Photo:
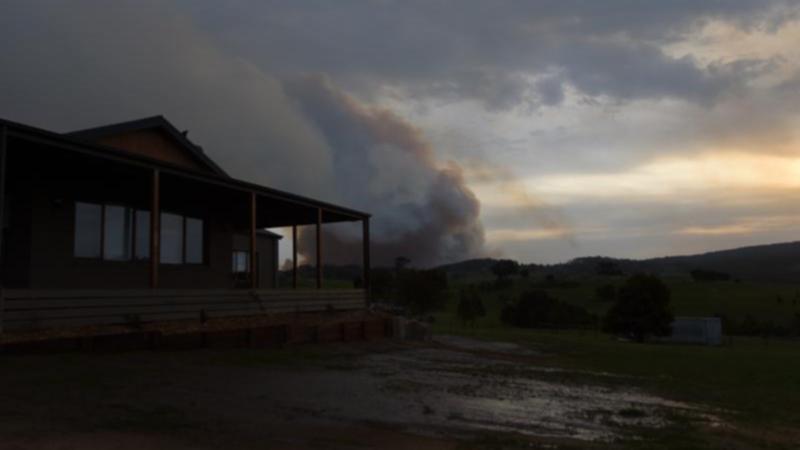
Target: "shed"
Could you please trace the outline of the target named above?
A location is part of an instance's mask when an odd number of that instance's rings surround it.
[[[672,335],[664,339],[669,342],[692,344],[713,345],[720,345],[722,342],[722,330],[721,319],[717,317],[676,317],[671,325],[672,329]]]

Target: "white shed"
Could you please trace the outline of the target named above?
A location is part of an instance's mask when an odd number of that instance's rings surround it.
[[[722,342],[722,327],[720,318],[714,317],[675,317],[672,326],[672,335],[664,339],[669,342],[710,345],[720,345]]]

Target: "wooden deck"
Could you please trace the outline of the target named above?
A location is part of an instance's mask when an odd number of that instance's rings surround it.
[[[213,318],[259,315],[290,312],[339,311],[362,309],[366,307],[366,297],[364,289],[322,289],[206,290],[5,290],[0,293],[0,324],[3,330],[32,330],[56,327],[110,324],[135,324],[169,320],[201,320]]]

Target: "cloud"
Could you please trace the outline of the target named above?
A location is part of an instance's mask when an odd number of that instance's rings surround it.
[[[373,258],[377,264],[390,264],[398,255],[410,258],[413,264],[426,266],[445,261],[454,261],[482,254],[484,239],[478,200],[466,184],[460,167],[453,163],[442,165],[436,159],[432,149],[416,128],[389,111],[365,106],[336,88],[322,76],[305,76],[285,81],[286,90],[333,149],[332,163],[337,176],[332,186],[349,204],[367,211],[378,211],[374,218],[375,236]],[[360,259],[360,239],[347,234],[332,232],[325,237],[324,246],[333,250],[333,257],[325,262],[354,262]],[[302,248],[311,248],[312,235],[304,232]]]
[[[333,175],[330,165],[330,149],[289,101],[276,78],[247,62],[227,55],[220,51],[170,5],[151,1],[123,2],[86,1],[82,2],[54,2],[47,6],[25,2],[10,3],[0,17],[0,52],[8,62],[0,73],[0,117],[62,131],[66,131],[161,114],[183,129],[225,168],[242,178],[311,195],[324,195]],[[292,171],[302,165],[305,171]]]
[[[716,102],[722,94],[749,81],[753,74],[734,66],[701,64],[692,57],[671,55],[663,49],[714,20],[726,21],[747,29],[759,28],[774,29],[797,17],[798,6],[787,0],[707,2],[683,1],[659,2],[591,2],[578,1],[526,2],[501,1],[490,4],[481,1],[357,2],[309,6],[301,3],[240,1],[214,6],[184,2],[188,13],[222,40],[233,51],[286,71],[315,71],[328,73],[336,82],[361,95],[377,95],[388,87],[402,90],[404,95],[427,99],[435,95],[446,101],[477,100],[490,109],[512,109],[522,106],[559,104],[565,83],[586,96],[606,96],[616,100],[675,98],[707,105]],[[542,84],[538,79],[556,70],[563,74],[559,84],[550,79]]]

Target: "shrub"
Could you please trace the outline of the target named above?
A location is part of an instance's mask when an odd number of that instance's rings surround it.
[[[604,320],[604,329],[609,332],[630,336],[638,342],[643,342],[648,335],[661,336],[667,336],[671,334],[671,324],[673,320],[673,316],[669,307],[670,297],[670,291],[666,284],[656,276],[640,274],[630,277],[618,291],[617,300],[608,312]]]
[[[462,289],[460,292],[457,314],[464,324],[468,323],[473,326],[474,326],[477,319],[486,315],[486,311],[481,298],[477,290],[473,288],[466,289]]]

